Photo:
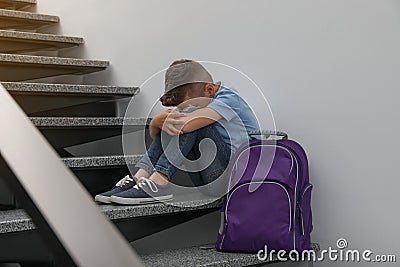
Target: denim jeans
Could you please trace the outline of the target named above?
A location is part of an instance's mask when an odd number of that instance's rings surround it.
[[[166,175],[170,179],[186,158],[186,160],[198,160],[201,155],[199,147],[202,140],[209,137],[216,146],[216,154],[214,159],[207,162],[198,162],[202,165],[208,166],[200,171],[191,171],[189,167],[188,172],[195,186],[200,186],[208,184],[220,177],[224,172],[229,164],[231,153],[230,146],[224,141],[219,133],[216,129],[214,123],[192,132],[187,133],[177,136],[170,136],[163,132],[161,138],[161,132],[154,138],[146,153],[136,165],[135,167],[144,169],[150,174],[156,171]],[[205,150],[205,155],[210,148],[206,145]],[[207,190],[215,191],[211,187]],[[162,146],[162,141],[164,144],[164,150]],[[179,146],[180,153],[177,152]]]

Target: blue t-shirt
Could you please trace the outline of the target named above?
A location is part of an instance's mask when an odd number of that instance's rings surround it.
[[[207,107],[213,109],[223,117],[214,125],[223,138],[225,142],[231,146],[232,151],[235,151],[240,145],[249,140],[248,132],[256,130],[259,130],[259,125],[255,116],[251,108],[239,94],[235,89],[224,86],[222,82],[216,83],[221,86]]]

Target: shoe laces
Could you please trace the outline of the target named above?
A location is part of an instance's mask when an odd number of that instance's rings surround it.
[[[127,184],[134,181],[134,179],[129,175],[127,175],[123,178],[118,182],[117,182],[116,186],[121,187],[122,187]]]
[[[137,184],[139,188],[145,187],[149,187],[151,191],[155,193],[159,191],[158,190],[157,184],[152,181],[152,180],[142,177]]]

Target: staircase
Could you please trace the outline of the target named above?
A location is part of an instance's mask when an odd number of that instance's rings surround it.
[[[51,51],[56,52],[66,48],[81,47],[84,43],[84,38],[40,33],[61,20],[56,16],[32,13],[26,10],[36,5],[36,0],[0,0],[0,83],[12,96],[57,152],[61,160],[76,176],[92,196],[109,189],[121,178],[128,173],[128,167],[132,166],[140,159],[141,155],[123,155],[121,147],[119,155],[108,152],[106,147],[103,155],[84,156],[69,152],[69,147],[113,137],[121,137],[123,125],[125,133],[145,130],[150,120],[143,118],[127,118],[117,117],[117,100],[133,97],[139,93],[139,87],[127,87],[37,82],[33,80],[59,76],[83,75],[106,70],[109,65],[109,61],[58,57],[42,55]],[[130,206],[99,205],[100,211],[114,223],[135,249],[145,237],[154,237],[156,233],[162,234],[167,229],[179,232],[185,224],[210,216],[213,223],[213,229],[192,228],[192,232],[201,231],[211,231],[215,238],[218,225],[215,215],[221,206],[221,200],[213,199],[198,195],[177,195],[172,205],[158,204]],[[39,234],[32,220],[11,190],[7,190],[3,181],[17,178],[12,174],[0,172],[0,263],[18,263],[22,266],[62,266],[62,263],[55,261],[50,249]],[[155,253],[141,253],[145,266],[248,266],[257,265],[261,263],[254,254],[217,253],[210,245],[198,245],[199,241],[189,237],[188,247],[178,247],[172,250],[170,244],[161,246]],[[188,227],[199,227],[198,223]]]

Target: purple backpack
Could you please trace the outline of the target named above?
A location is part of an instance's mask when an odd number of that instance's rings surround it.
[[[267,246],[268,251],[275,250],[275,251],[284,250],[288,252],[292,250],[301,251],[311,249],[310,234],[312,230],[311,195],[312,186],[309,182],[308,160],[304,150],[296,141],[288,140],[286,133],[262,131],[250,133],[260,135],[283,135],[283,140],[263,140],[253,139],[238,148],[229,167],[229,190],[226,196],[221,212],[221,224],[215,248],[220,251],[249,252],[257,252]]]

